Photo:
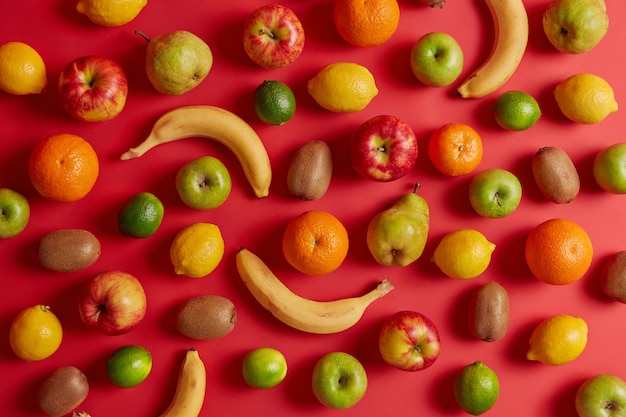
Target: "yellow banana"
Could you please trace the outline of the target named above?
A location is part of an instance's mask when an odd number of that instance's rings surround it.
[[[529,27],[527,13],[522,0],[486,0],[494,22],[495,37],[491,53],[484,63],[469,76],[460,86],[457,90],[458,95],[464,98],[480,98],[493,92],[503,85],[512,75],[517,68],[525,52],[528,43]]]
[[[179,372],[177,385],[174,397],[166,410],[159,417],[198,417],[200,413],[204,400],[206,391],[206,370],[203,362],[196,349],[191,348],[187,351]]]
[[[272,175],[270,161],[264,144],[251,126],[236,114],[219,107],[198,105],[200,106],[185,106],[174,109],[161,116],[155,123],[149,136],[138,146],[130,149],[121,155],[121,160],[126,160],[139,157],[149,150],[158,145],[186,138],[196,137],[211,139],[223,144],[235,154],[241,165],[245,175],[252,187],[257,197],[262,198],[268,196]]]
[[[351,327],[359,321],[367,307],[373,302],[385,295],[394,288],[390,280],[386,279],[380,282],[376,288],[359,297],[341,299],[332,301],[316,301],[299,296],[285,286],[258,256],[243,248],[236,254],[236,263],[238,271],[246,286],[261,305],[282,322],[294,328],[308,333],[323,334],[338,333]]]

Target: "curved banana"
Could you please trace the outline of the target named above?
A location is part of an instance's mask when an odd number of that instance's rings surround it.
[[[161,116],[155,123],[149,136],[138,146],[130,149],[121,155],[121,160],[126,160],[139,157],[149,150],[158,145],[186,138],[197,137],[211,139],[223,144],[235,154],[241,165],[245,175],[252,187],[257,197],[262,198],[268,196],[272,175],[270,161],[264,144],[251,126],[236,114],[219,107],[198,105],[200,106],[185,106],[174,109]]]
[[[470,75],[460,86],[457,90],[458,95],[464,98],[479,98],[489,94],[501,87],[512,75],[517,68],[525,52],[528,43],[529,29],[528,16],[522,0],[486,0],[494,22],[495,36],[493,47],[490,55],[483,64]]]
[[[192,348],[187,351],[179,372],[177,385],[175,394],[169,406],[159,417],[198,417],[204,401],[206,389],[206,370],[197,350]]]
[[[386,279],[380,282],[376,288],[359,297],[341,299],[333,301],[316,301],[304,298],[294,293],[282,283],[262,260],[258,256],[243,248],[236,254],[236,263],[238,271],[246,286],[261,305],[284,323],[294,328],[308,333],[323,334],[338,333],[351,327],[359,321],[367,307],[373,302],[385,295],[394,288],[390,280]]]

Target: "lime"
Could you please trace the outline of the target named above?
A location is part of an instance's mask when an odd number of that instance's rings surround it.
[[[534,97],[522,91],[507,91],[499,96],[496,100],[493,106],[494,115],[497,122],[501,127],[508,130],[517,131],[526,130],[535,124],[539,119],[541,115],[540,107]]]
[[[36,305],[24,309],[14,318],[10,326],[9,333],[9,340],[11,348],[18,357],[28,362],[42,360],[47,358],[57,351],[61,344],[63,332],[61,324],[56,315],[52,312],[48,306],[40,305]]]
[[[489,241],[481,232],[471,229],[460,229],[449,233],[442,238],[435,250],[432,259],[445,275],[458,279],[469,279],[474,278],[481,274],[486,270],[490,263],[491,255],[495,249],[495,244]]]
[[[148,237],[155,233],[162,221],[164,213],[164,208],[162,202],[153,193],[143,192],[132,196],[125,204],[118,213],[118,225],[120,233],[124,235],[139,238],[143,238]]]
[[[257,115],[261,121],[271,125],[281,125],[287,122],[294,116],[296,109],[296,104],[295,97],[291,89],[285,84],[279,81],[270,81],[266,80],[257,87],[254,93],[254,108]]]
[[[47,85],[46,67],[42,58],[38,52],[28,44],[21,42],[8,42],[0,45],[0,90],[10,94],[17,95],[40,94]]]
[[[586,346],[588,329],[586,322],[581,318],[564,314],[560,314],[546,319],[537,325],[533,332],[529,341],[530,347],[527,353],[527,359],[531,360],[535,360],[548,365],[557,366],[570,362],[578,357],[582,353]]]
[[[116,385],[123,388],[133,387],[143,382],[148,376],[152,368],[152,357],[149,351],[142,346],[134,345],[127,345],[115,351],[109,358],[106,365],[106,372],[109,379]]]
[[[270,347],[262,347],[253,350],[246,354],[242,363],[242,372],[245,382],[252,387],[256,388],[265,389],[273,387],[277,385],[284,380],[287,372],[287,364],[286,359],[280,351]]]
[[[170,246],[170,258],[176,274],[183,275],[194,278],[201,278],[209,274],[218,266],[222,259],[224,254],[224,241],[219,227],[215,224],[199,222],[188,226],[178,232]]]
[[[586,73],[580,73],[571,76],[556,86],[554,90],[554,96],[559,108],[566,117],[575,122],[587,124],[595,124],[601,121],[610,114],[618,111],[618,104],[615,99],[613,89],[607,81],[597,75]]]
[[[493,370],[480,361],[477,361],[469,365],[466,365],[456,377],[454,387],[454,395],[457,402],[464,411],[472,415],[479,415],[491,409],[498,398],[500,389],[499,379]]]

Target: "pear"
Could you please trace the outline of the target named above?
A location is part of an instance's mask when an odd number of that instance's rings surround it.
[[[146,53],[146,72],[149,80],[156,90],[162,93],[172,95],[180,95],[193,89],[203,81],[213,66],[213,56],[210,48],[202,39],[190,32],[183,30],[178,30],[151,38],[139,31],[134,31],[148,42]]]
[[[367,245],[370,252],[378,263],[385,266],[406,266],[417,260],[423,253],[427,240],[429,228],[429,208],[425,199],[417,194],[418,184],[412,192],[404,194],[392,206],[373,217],[368,225],[367,234]]]

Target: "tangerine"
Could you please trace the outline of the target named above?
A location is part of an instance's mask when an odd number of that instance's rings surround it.
[[[593,252],[592,243],[586,231],[578,224],[570,220],[559,218],[554,218],[541,223],[531,230],[525,244],[525,256],[527,264],[535,277],[546,283],[554,285],[563,285],[570,284],[580,279],[588,270],[592,262]]]
[[[450,176],[459,176],[468,174],[475,170],[482,160],[483,154],[483,147],[481,137],[476,130],[467,124],[457,123],[448,123],[435,130],[431,135],[428,146],[428,151],[429,157],[435,168],[445,175]]]
[[[324,275],[336,270],[343,262],[347,255],[349,244],[348,233],[342,223],[333,215],[325,211],[311,210],[301,214],[289,221],[283,234],[282,247],[284,256],[289,264],[302,273],[310,275]]]
[[[379,45],[389,40],[396,31],[399,23],[400,15],[400,9],[397,0],[336,0],[334,8],[334,20],[336,28],[342,38],[352,45],[360,47],[366,47]]]
[[[62,202],[71,202],[79,200],[86,196],[94,186],[99,174],[99,163],[97,154],[91,145],[80,136],[64,133],[48,137],[39,143],[32,151],[28,163],[28,171],[31,182],[36,190],[46,199]]]

